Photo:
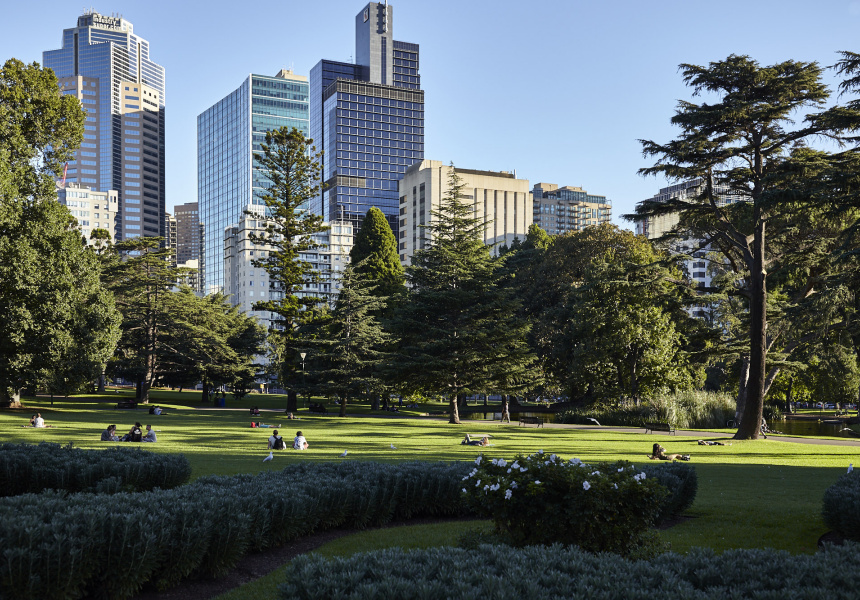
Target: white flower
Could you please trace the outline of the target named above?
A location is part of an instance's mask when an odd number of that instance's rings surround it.
[[[511,472],[511,468],[508,468],[507,471],[508,474],[512,473]]]
[[[517,489],[518,487],[518,485],[516,481],[512,481],[510,485],[511,489]]]
[[[614,489],[616,489],[617,491],[618,487],[616,482],[615,484],[612,485],[614,485]]]
[[[486,493],[487,491],[490,487],[489,485],[485,485],[483,489]]]
[[[511,498],[512,494],[512,490],[511,489],[507,489],[505,493],[505,499],[508,500]]]
[[[623,468],[619,468],[618,471],[619,473],[623,472],[624,468],[622,467]]]
[[[541,481],[539,480],[535,480],[535,482],[533,482],[537,485],[540,485],[541,483]]]
[[[516,469],[520,468],[519,467],[519,465],[517,461],[515,461],[511,466],[511,468]]]
[[[554,463],[556,461],[557,457],[555,454],[552,454],[550,457],[550,461]]]
[[[463,488],[462,491],[463,493],[467,493],[467,492],[466,488]]]
[[[480,455],[478,455],[475,460],[475,464],[478,465],[480,465],[482,458],[482,456]]]
[[[593,476],[598,476],[602,474],[598,471],[595,471],[590,474]]]
[[[520,472],[524,472],[523,473],[527,471],[528,469],[525,467],[521,467],[520,470]]]
[[[492,485],[488,488],[492,491],[497,491],[499,488],[500,490],[500,485],[497,483]]]
[[[538,454],[542,454],[540,455],[544,454],[544,452],[541,448],[538,452]]]
[[[641,471],[640,476],[642,480],[646,479],[646,473]]]
[[[583,489],[587,491],[588,490],[592,487],[588,481],[584,481],[583,484]]]
[[[481,480],[477,480],[476,485],[475,483],[475,487],[476,487],[480,486],[481,482]]]
[[[577,458],[574,458],[569,461],[573,464],[576,465],[578,465],[582,463],[582,461],[581,460]]]
[[[500,458],[499,460],[498,458],[498,466],[503,467],[504,467],[508,464],[507,463],[504,459]]]

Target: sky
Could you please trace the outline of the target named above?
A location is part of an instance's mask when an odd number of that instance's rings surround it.
[[[425,157],[471,169],[516,171],[518,178],[579,187],[612,200],[614,223],[630,228],[620,217],[670,182],[636,174],[652,163],[642,156],[639,139],[667,142],[679,133],[669,124],[678,100],[693,100],[677,68],[682,63],[705,65],[733,54],[747,54],[764,66],[791,59],[833,65],[839,50],[860,51],[860,0],[726,0],[721,2],[679,1],[578,0],[530,2],[503,0],[392,0],[394,39],[419,44],[421,85],[425,93]],[[349,62],[354,55],[354,18],[366,5],[360,0],[256,0],[249,4],[219,0],[178,2],[117,0],[84,7],[58,0],[7,3],[4,7],[0,57],[41,63],[42,51],[60,48],[62,29],[74,27],[78,16],[90,8],[107,15],[117,13],[132,23],[136,34],[150,41],[150,58],[166,68],[166,208],[197,200],[196,151],[196,116],[238,87],[250,73],[274,75],[285,66],[304,76],[322,58]],[[839,79],[829,70],[824,77],[834,91]]]

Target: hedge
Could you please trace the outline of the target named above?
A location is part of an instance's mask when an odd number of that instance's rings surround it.
[[[831,486],[824,492],[822,516],[825,522],[830,528],[841,534],[844,538],[855,541],[860,541],[860,472],[853,470],[844,474]]]
[[[679,515],[693,505],[698,489],[698,480],[695,468],[690,464],[674,462],[664,462],[655,464],[649,464],[637,467],[641,471],[645,472],[648,477],[655,479],[668,490],[669,494],[662,502],[660,510],[655,521],[658,525],[671,518]]]
[[[247,551],[258,551],[319,530],[343,526],[362,528],[414,516],[458,516],[466,509],[460,500],[460,480],[469,467],[461,464],[400,463],[395,465],[353,462],[321,465],[299,465],[255,476],[207,477],[180,488],[139,493],[73,494],[52,491],[0,499],[0,598],[72,598],[91,597],[128,598],[148,583],[165,590],[187,576],[214,577],[228,571]]]
[[[144,491],[160,488],[164,489],[176,487],[186,482],[191,474],[191,465],[182,454],[162,454],[143,451],[139,448],[119,446],[103,450],[85,450],[48,443],[34,444],[0,444],[0,496],[14,496],[27,493],[35,493],[48,489],[82,492],[114,493],[120,491]]]
[[[695,549],[686,555],[667,553],[648,560],[629,560],[613,554],[590,554],[575,547],[549,546],[531,546],[519,549],[502,545],[483,545],[477,551],[449,547],[404,551],[397,548],[353,555],[347,558],[328,559],[312,554],[296,557],[287,567],[284,584],[278,589],[282,599],[397,600],[458,598],[464,600],[508,600],[564,598],[597,598],[607,600],[681,600],[751,598],[766,600],[803,599],[852,600],[857,597],[856,574],[860,568],[860,545],[848,544],[811,555],[792,555],[784,551],[764,550],[731,550],[718,554],[708,549]]]

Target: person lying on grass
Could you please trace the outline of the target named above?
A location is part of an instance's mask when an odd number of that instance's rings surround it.
[[[489,441],[488,436],[485,435],[481,440],[472,440],[467,433],[465,437],[461,444],[462,445],[489,446]]]
[[[658,442],[653,445],[652,453],[653,454],[647,457],[652,460],[662,460],[673,461],[677,460],[690,461],[690,455],[674,454],[669,454],[665,453],[665,449]]]
[[[251,425],[252,428],[270,428],[281,427],[281,425],[275,425],[265,424],[261,422],[252,422]]]

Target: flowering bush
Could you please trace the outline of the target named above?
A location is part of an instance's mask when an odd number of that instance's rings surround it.
[[[508,534],[512,543],[516,546],[559,543],[578,546],[593,552],[606,551],[630,555],[649,543],[649,531],[661,508],[661,502],[668,493],[664,487],[640,469],[626,462],[602,463],[595,467],[574,459],[569,461],[541,452],[527,456],[518,456],[512,463],[502,459],[487,460],[480,454],[476,459],[476,466],[463,480],[462,492],[469,507],[479,514],[492,519],[498,530]]]

